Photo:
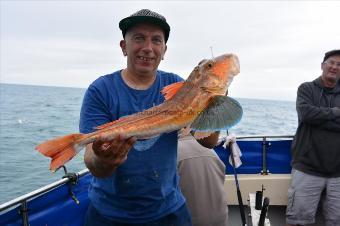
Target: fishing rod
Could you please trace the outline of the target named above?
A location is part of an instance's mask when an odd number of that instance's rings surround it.
[[[240,213],[242,222],[242,226],[247,226],[245,214],[245,211],[242,199],[242,197],[238,180],[238,176],[237,175],[235,163],[233,150],[232,148],[232,144],[231,140],[228,144],[228,147],[230,151],[231,157],[232,166],[235,180],[236,187],[238,200]],[[227,137],[229,134],[227,129],[227,131]]]
[[[268,197],[265,197],[263,203],[263,204],[260,215],[258,226],[263,226],[265,225],[265,221],[268,210],[269,204],[270,201]]]

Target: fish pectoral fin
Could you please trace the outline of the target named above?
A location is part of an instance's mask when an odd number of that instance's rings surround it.
[[[227,96],[214,96],[209,106],[205,110],[201,112],[191,125],[191,128],[196,131],[214,131],[223,129],[227,129],[235,125],[241,120],[243,112],[241,105],[234,99]]]
[[[184,81],[180,82],[174,83],[164,87],[161,91],[161,92],[164,96],[165,100],[170,100],[178,91],[184,84]]]

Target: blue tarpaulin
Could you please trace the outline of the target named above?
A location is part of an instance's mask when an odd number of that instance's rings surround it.
[[[266,148],[266,158],[267,168],[270,173],[283,174],[289,174],[291,171],[291,153],[290,155],[291,140],[262,141],[242,141],[236,141],[242,153],[241,161],[242,159],[242,164],[237,170],[237,174],[256,174],[260,173],[263,169],[263,144]],[[223,142],[214,148],[216,152],[220,158],[226,165],[226,174],[232,174],[233,172],[232,166],[229,164],[229,160],[230,151],[227,147],[225,150],[223,146]]]

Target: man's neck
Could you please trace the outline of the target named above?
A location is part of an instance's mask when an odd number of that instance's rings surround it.
[[[129,71],[127,70],[129,69],[123,69],[121,73],[123,81],[131,88],[138,90],[145,90],[152,86],[156,78],[156,74],[152,75],[153,74],[148,74],[142,75],[144,74],[134,74]]]
[[[334,88],[336,85],[338,80],[333,80],[335,81],[331,80],[328,80],[323,77],[321,77],[321,80],[324,86],[328,88]]]

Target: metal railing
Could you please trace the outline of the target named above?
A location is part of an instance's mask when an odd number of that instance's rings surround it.
[[[245,135],[243,136],[237,136],[236,139],[239,140],[244,140],[248,139],[255,140],[262,140],[262,167],[261,174],[264,175],[268,175],[269,172],[267,166],[267,150],[270,145],[270,140],[275,139],[291,139],[295,136],[293,135]],[[222,137],[221,140],[225,139],[225,137]]]
[[[41,195],[54,189],[71,181],[71,178],[64,178],[57,181],[40,188],[31,192],[11,200],[0,205],[0,214],[7,210],[12,209],[11,207],[16,207],[20,206],[20,213],[22,216],[23,221],[23,225],[28,225],[27,206],[28,201]],[[266,163],[267,147],[266,142],[267,144],[268,139],[279,138],[293,138],[293,135],[253,135],[245,136],[238,136],[236,140],[253,139],[262,139],[263,143],[263,173],[267,173],[266,169],[267,164]],[[87,169],[85,169],[75,174],[79,178],[85,176],[90,171]]]
[[[72,181],[72,178],[64,178],[52,183],[33,191],[4,203],[0,205],[0,215],[4,211],[12,209],[11,207],[16,207],[20,206],[20,213],[22,216],[23,224],[24,226],[28,225],[27,203],[28,201],[54,189],[65,184]],[[85,176],[89,171],[88,169],[85,169],[75,174],[78,178]]]
[[[244,136],[237,136],[237,139],[257,139],[262,138],[260,139],[267,140],[269,137],[270,139],[275,138],[292,138],[295,136],[293,135],[246,135]]]

